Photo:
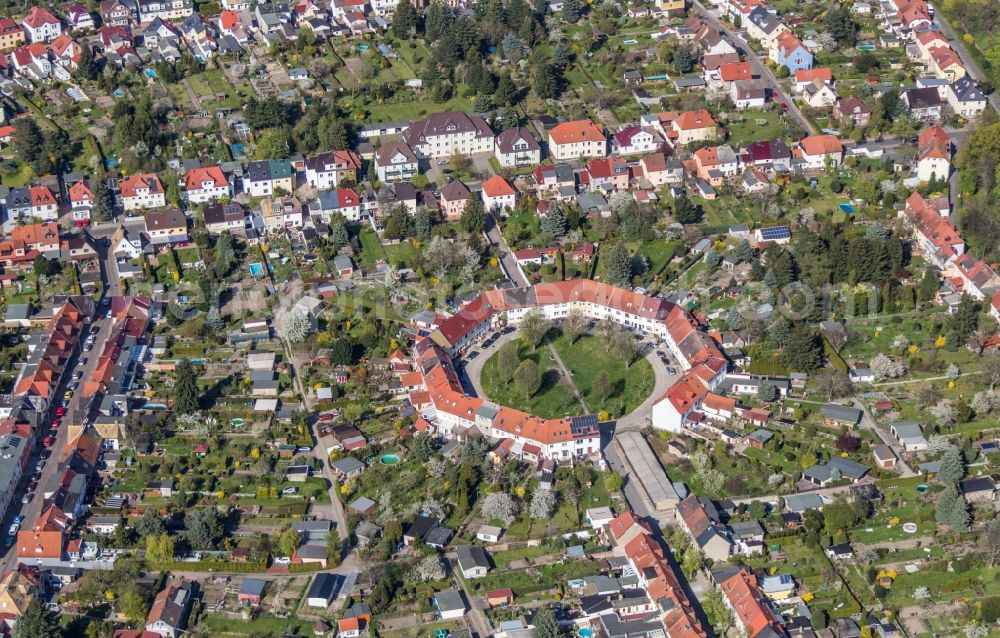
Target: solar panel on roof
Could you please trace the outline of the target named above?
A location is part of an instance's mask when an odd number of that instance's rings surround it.
[[[774,227],[761,229],[761,237],[765,240],[772,240],[788,238],[790,237],[790,232],[788,228],[784,226],[780,226],[778,227]]]

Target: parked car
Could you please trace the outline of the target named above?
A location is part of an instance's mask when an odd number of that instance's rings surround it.
[[[64,406],[60,406],[56,408],[56,412],[55,413],[57,417],[61,417],[65,415],[66,411],[66,409]]]
[[[23,514],[19,514],[14,517],[13,522],[14,524],[18,524],[19,525],[24,521],[25,517]]]
[[[11,536],[16,536],[18,532],[20,527],[20,523],[18,522],[14,522],[10,527],[8,533]]]
[[[30,503],[32,499],[32,493],[28,492],[23,495],[21,501],[22,504],[26,505]]]
[[[282,489],[281,493],[284,495],[293,495],[297,493],[298,489],[297,487],[289,487]]]
[[[54,436],[48,435],[43,440],[43,445],[47,448],[51,448],[55,441],[55,440]]]

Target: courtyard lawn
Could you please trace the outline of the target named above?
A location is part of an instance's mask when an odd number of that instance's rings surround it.
[[[592,413],[597,413],[603,410],[620,415],[627,414],[636,408],[649,396],[654,386],[654,375],[649,362],[644,358],[637,359],[627,368],[619,356],[606,350],[599,336],[583,335],[574,344],[570,344],[568,337],[562,335],[552,342],[560,357],[572,376],[574,384],[583,396],[588,409]],[[594,380],[601,370],[607,371],[611,378],[615,390],[611,397],[602,402],[593,393]]]
[[[760,140],[779,139],[783,138],[787,128],[782,125],[781,118],[776,112],[753,109],[734,114],[731,119],[723,123],[728,133],[727,143],[734,145],[744,145],[748,143]]]
[[[543,345],[533,352],[528,346],[518,342],[521,360],[530,359],[536,362],[542,375],[541,387],[532,397],[526,398],[513,380],[513,371],[501,371],[495,353],[483,366],[481,379],[483,391],[489,399],[502,405],[516,408],[544,418],[560,418],[567,415],[578,415],[581,409],[570,387],[562,382],[557,365],[552,358],[547,347]]]

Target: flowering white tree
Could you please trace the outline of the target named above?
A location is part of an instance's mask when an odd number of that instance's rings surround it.
[[[431,518],[444,519],[445,515],[444,510],[440,503],[433,497],[429,497],[423,501],[420,507],[421,511]]]
[[[893,340],[892,347],[899,350],[904,350],[909,347],[910,341],[906,335],[900,332]]]
[[[615,191],[609,198],[608,202],[609,206],[614,213],[619,214],[628,206],[635,201],[631,191]]]
[[[936,420],[939,425],[944,426],[949,426],[954,422],[955,416],[955,410],[950,400],[944,399],[937,404],[929,408],[929,411]]]
[[[529,510],[530,516],[535,519],[547,519],[551,517],[554,512],[556,504],[556,496],[553,490],[547,490],[537,489],[533,495],[530,503]]]
[[[927,450],[932,454],[938,454],[944,452],[954,446],[947,437],[943,435],[932,435],[927,439],[928,443],[928,447]]]
[[[971,622],[965,626],[964,631],[966,638],[985,638],[989,635],[990,631],[987,627],[974,622]]]
[[[781,486],[785,481],[785,475],[780,473],[774,473],[769,476],[767,480],[767,484],[769,488],[774,489]]]
[[[884,354],[880,353],[871,360],[870,368],[876,380],[882,381],[888,379],[898,378],[906,374],[906,366],[902,361],[894,359]]]
[[[894,193],[897,191],[898,185],[894,180],[888,179],[884,179],[880,182],[879,187],[883,194]]]
[[[976,394],[970,403],[970,407],[979,415],[985,415],[1000,410],[1000,393],[987,391],[983,391]]]
[[[445,460],[438,458],[432,458],[427,461],[426,466],[429,474],[435,478],[441,478],[445,473],[447,468]]]
[[[291,343],[299,343],[305,340],[312,331],[312,325],[304,311],[298,308],[295,308],[286,314],[282,323],[282,332],[285,339]]]
[[[505,526],[509,526],[515,519],[518,511],[518,505],[511,495],[504,492],[492,492],[484,497],[481,502],[480,509],[481,515],[485,518],[490,520],[495,519],[500,520]]]
[[[919,600],[926,600],[930,598],[930,593],[929,589],[925,586],[919,586],[914,590],[913,595],[914,599]]]
[[[446,572],[439,557],[436,553],[427,556],[422,559],[415,565],[415,569],[411,572],[418,582],[426,582],[443,580],[446,576]]]
[[[946,375],[949,379],[954,380],[959,378],[961,374],[959,366],[956,364],[950,364],[947,369]]]

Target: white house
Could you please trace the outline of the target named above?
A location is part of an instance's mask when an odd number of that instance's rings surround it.
[[[232,193],[229,181],[219,166],[212,166],[192,169],[185,175],[185,196],[190,203],[203,203],[230,197]]]
[[[517,127],[504,130],[495,137],[495,155],[500,165],[505,167],[526,166],[535,165],[541,163],[541,146],[527,128]]]
[[[415,122],[409,126],[403,134],[403,139],[420,157],[447,158],[455,154],[470,155],[478,153],[493,152],[495,145],[495,134],[484,119],[479,116],[471,116],[461,112],[445,112],[431,115],[425,119]]]
[[[517,191],[505,178],[499,175],[495,175],[482,183],[482,197],[485,209],[489,211],[502,212],[508,212],[514,209],[516,205],[516,201]]]
[[[28,41],[32,43],[40,42],[44,43],[49,42],[61,35],[63,30],[61,21],[45,8],[37,6],[33,6],[21,23],[25,31]]]
[[[162,184],[156,174],[151,173],[131,175],[120,181],[120,189],[124,211],[139,210],[162,207],[166,205],[165,192]]]
[[[844,151],[842,142],[838,137],[828,134],[821,134],[808,136],[800,140],[799,147],[804,161],[807,167],[813,169],[825,169],[828,163],[830,167],[837,167],[842,163]]]
[[[608,155],[607,142],[603,128],[599,126],[590,120],[578,120],[561,123],[551,129],[548,134],[549,152],[552,157],[557,160],[564,160],[584,158],[602,158]]]
[[[323,190],[337,188],[342,181],[347,180],[357,182],[357,172],[361,166],[361,158],[356,152],[344,150],[346,151],[338,151],[324,152],[309,158],[306,163],[306,178],[308,183],[315,188]]]

